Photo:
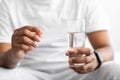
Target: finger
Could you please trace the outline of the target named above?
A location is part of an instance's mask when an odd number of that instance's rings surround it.
[[[87,57],[73,57],[69,59],[69,63],[71,64],[80,63],[87,63]]]
[[[88,73],[89,72],[93,71],[93,69],[91,69],[91,67],[84,68],[83,66],[78,66],[74,65],[76,66],[72,65],[69,67],[74,70],[76,72],[80,74]]]
[[[74,48],[69,49],[66,53],[66,55],[70,57],[70,56],[78,53],[78,50]]]
[[[95,60],[94,56],[92,54],[86,57],[87,58],[87,62],[85,63],[89,63]]]
[[[78,66],[70,65],[70,68],[74,70],[76,72],[80,74],[83,74],[87,72],[83,70],[82,66]]]
[[[70,68],[76,71],[81,71],[82,70],[82,66],[70,65]]]
[[[68,62],[69,62],[70,65],[77,64],[85,63],[83,64],[93,62],[95,59],[93,55],[91,55],[89,56],[85,57],[87,56],[80,57],[80,56],[75,57],[71,57]]]
[[[38,42],[40,41],[40,37],[35,34],[35,33],[30,31],[26,29],[19,31],[13,35],[18,36],[26,36]]]
[[[25,26],[24,28],[36,33],[39,37],[42,33],[42,32],[38,27],[32,26]]]
[[[91,52],[89,48],[72,48],[68,50],[67,55],[74,54],[72,53],[77,54],[84,54],[88,56],[92,53]]]
[[[25,52],[33,50],[32,49],[32,47],[28,45],[24,44],[15,44],[15,48],[16,47],[20,49],[25,51]]]
[[[23,33],[27,30],[32,31],[30,32],[35,32],[39,37],[42,33],[42,32],[38,27],[32,26],[24,26],[26,27],[19,28],[15,30],[15,33],[19,33],[21,30],[22,32],[20,33]]]
[[[89,48],[77,48],[78,52],[78,53],[82,53],[86,55],[87,56],[91,55],[91,52]]]
[[[93,71],[94,69],[94,63],[92,62],[89,63],[83,66],[83,70],[86,71]]]
[[[29,38],[25,36],[21,36],[23,37],[17,37],[17,43],[20,44],[25,44],[36,48],[37,46],[37,45],[34,41]]]

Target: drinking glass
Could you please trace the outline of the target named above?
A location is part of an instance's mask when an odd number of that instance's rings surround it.
[[[69,45],[68,49],[75,48],[83,48],[85,45],[86,36],[84,26],[83,26],[81,21],[76,19],[72,20],[68,20],[67,23],[68,27],[67,25],[68,32],[67,30],[68,40],[68,47]],[[70,54],[70,59],[72,57],[76,57],[80,56],[81,57],[85,56],[85,55],[81,53],[79,54]],[[76,63],[72,65],[76,65],[79,66],[77,65],[81,66],[85,64],[86,63]]]

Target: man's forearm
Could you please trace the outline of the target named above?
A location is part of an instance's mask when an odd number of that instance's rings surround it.
[[[96,50],[100,53],[102,57],[104,62],[110,61],[114,59],[114,54],[113,49],[109,46],[105,46],[100,48],[94,49]]]
[[[24,53],[23,51],[19,51],[16,49],[12,49],[8,50],[8,51],[4,53],[0,53],[0,66],[7,68],[15,68],[19,61],[21,60]],[[22,56],[21,57],[21,55],[22,55]]]

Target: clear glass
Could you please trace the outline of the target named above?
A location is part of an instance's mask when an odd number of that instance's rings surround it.
[[[83,48],[85,45],[85,33],[81,32],[69,32],[67,33],[68,35],[68,40],[69,48],[79,47]]]
[[[77,48],[75,47],[79,48],[83,48],[85,46],[85,42],[86,38],[85,29],[82,28],[84,28],[81,21],[76,19],[72,20],[68,20],[67,24],[68,24],[67,28],[68,26],[67,30],[68,29],[67,33],[68,39],[68,47],[69,49],[73,48]],[[81,53],[79,54],[71,54],[70,57],[76,57],[80,56],[81,57],[85,56],[85,55]],[[74,65],[78,65],[81,66],[85,64],[86,63],[78,63],[80,64],[76,63],[78,64],[75,63]]]

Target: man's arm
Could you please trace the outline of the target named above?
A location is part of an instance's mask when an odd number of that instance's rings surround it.
[[[23,50],[19,51],[16,50],[18,49],[14,49],[11,47],[11,43],[0,43],[0,66],[3,67],[8,68],[12,68],[16,67],[16,66],[20,59],[21,58],[13,53],[20,54],[22,55],[20,56],[24,56],[25,55]]]
[[[69,55],[69,60],[70,68],[71,68],[76,72],[81,74],[90,72],[98,68],[100,64],[98,59],[97,58],[97,57],[94,53],[94,52],[89,49],[91,48],[73,48],[69,50],[68,51],[66,54],[68,57]],[[94,49],[94,50],[98,51],[103,59],[103,62],[105,62],[113,60],[113,52],[112,48],[110,44],[108,33],[108,32],[104,30],[102,31],[98,31],[90,33],[87,34],[90,41]],[[78,54],[77,55],[81,54],[85,54],[85,56],[70,57],[70,54],[74,55]],[[80,66],[72,65],[77,63],[85,63],[85,65],[81,66]]]
[[[36,48],[37,46],[38,45],[34,42],[38,42],[40,41],[40,37],[42,33],[40,29],[34,26],[25,26],[21,28],[15,30],[14,34],[12,36],[11,44],[9,43],[0,43],[0,66],[8,68],[15,68],[18,63],[25,55],[28,51],[32,50],[32,47]]]
[[[113,50],[110,43],[109,38],[108,31],[104,30],[102,31],[98,31],[90,33],[88,33],[88,37],[94,49],[95,50],[96,50],[100,53],[102,57],[104,62],[113,60],[114,55],[113,54]]]

